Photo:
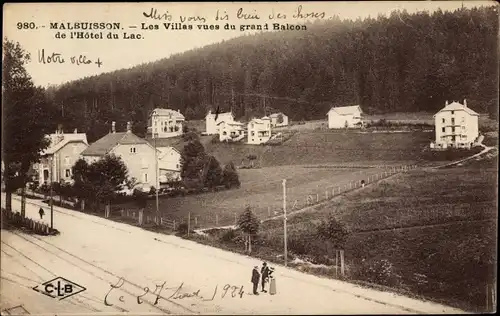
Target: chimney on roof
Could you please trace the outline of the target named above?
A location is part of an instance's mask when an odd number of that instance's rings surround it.
[[[131,132],[132,130],[132,126],[131,122],[127,122],[127,132]]]
[[[112,130],[111,131],[112,133],[116,133],[116,123],[114,120],[112,123]]]
[[[464,101],[464,106],[467,107],[467,103],[465,98]]]
[[[446,100],[445,104],[447,107],[448,103],[449,105],[448,100]]]

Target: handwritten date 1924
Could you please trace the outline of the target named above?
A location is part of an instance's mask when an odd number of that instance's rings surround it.
[[[148,294],[154,295],[155,299],[153,305],[157,305],[159,303],[160,299],[169,300],[173,299],[178,300],[189,298],[196,298],[205,301],[213,301],[217,297],[218,289],[218,284],[210,294],[210,298],[206,298],[201,295],[201,290],[199,289],[195,291],[183,291],[184,282],[177,287],[165,287],[166,282],[160,285],[156,285],[156,288],[152,293],[148,287],[145,287],[142,294],[136,296],[137,304],[141,304],[145,301],[144,297]],[[224,298],[229,295],[234,298],[238,296],[242,298],[244,294],[243,286],[234,286],[229,284],[225,284],[222,289],[221,298]],[[121,277],[120,279],[115,285],[111,284],[111,287],[104,299],[104,304],[107,306],[114,306],[108,302],[108,297],[113,289],[119,289],[126,283]],[[163,290],[175,290],[170,296],[162,296],[161,294]],[[124,303],[124,297],[120,296],[118,300]]]

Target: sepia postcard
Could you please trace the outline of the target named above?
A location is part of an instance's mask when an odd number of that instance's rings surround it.
[[[3,7],[1,150],[1,228],[0,315],[155,315],[456,314],[496,313],[497,263],[499,92],[499,7],[497,1],[411,1],[291,2],[6,3]]]

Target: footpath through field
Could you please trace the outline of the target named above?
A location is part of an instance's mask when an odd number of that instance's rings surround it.
[[[415,165],[411,165],[411,166],[403,168],[393,172],[390,172],[388,175],[377,178],[373,178],[370,183],[369,178],[364,187],[360,186],[356,186],[348,189],[346,185],[346,190],[336,195],[333,195],[329,198],[317,203],[313,203],[307,206],[287,212],[287,218],[292,216],[312,210],[319,206],[327,204],[342,197],[345,193],[357,191],[376,184],[382,180],[390,178],[410,170],[421,169],[425,170],[428,167]],[[494,149],[496,147],[490,147],[480,144],[484,148],[481,152],[465,158],[453,162],[431,167],[429,168],[436,169],[443,168],[459,164],[478,157],[484,155]],[[206,231],[214,229],[236,229],[236,224],[233,225],[217,226],[195,229],[194,232],[200,235],[204,235]],[[284,215],[281,210],[280,214],[261,220],[261,222],[265,222],[282,218]]]
[[[287,218],[302,213],[315,209],[315,208],[326,204],[341,198],[346,193],[365,189],[385,179],[388,179],[394,176],[407,171],[417,168],[416,164],[409,166],[404,166],[399,169],[394,169],[394,171],[389,171],[378,174],[373,175],[367,178],[365,185],[363,187],[359,182],[355,182],[355,185],[351,186],[346,185],[344,191],[339,190],[338,194],[334,194],[329,198],[317,203],[311,203],[311,205],[302,208],[287,212]],[[205,228],[195,229],[194,232],[200,235],[204,235],[206,231],[214,229],[228,229],[230,228],[235,229],[237,225],[227,225],[225,226],[218,226]],[[261,223],[282,218],[284,215],[281,210],[280,214],[261,220]]]

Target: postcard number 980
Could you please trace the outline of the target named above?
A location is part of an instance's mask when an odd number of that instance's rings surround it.
[[[17,24],[17,28],[20,29],[36,29],[36,26],[34,22],[18,22]]]

